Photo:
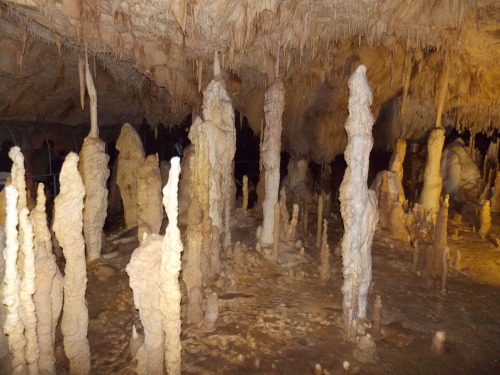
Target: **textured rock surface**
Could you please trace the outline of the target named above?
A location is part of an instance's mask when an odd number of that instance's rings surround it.
[[[61,327],[64,339],[64,351],[70,362],[70,372],[83,375],[90,374],[90,354],[89,343],[87,339],[88,319],[88,311],[85,296],[87,277],[85,255],[85,245],[82,233],[83,225],[83,202],[85,194],[85,188],[77,169],[78,157],[75,153],[69,153],[63,164],[60,176],[61,191],[55,200],[55,216],[53,228],[60,245],[63,249],[63,253],[66,260],[64,283],[64,303]]]
[[[120,188],[120,193],[122,197],[125,219],[125,225],[128,230],[137,225],[137,173],[139,169],[144,162],[145,157],[142,142],[135,129],[130,124],[125,123],[122,128],[116,144],[116,148],[119,152],[118,158],[117,175],[117,183]]]
[[[366,318],[367,295],[372,276],[371,247],[378,220],[377,199],[375,193],[367,188],[369,157],[373,142],[371,131],[374,121],[370,108],[372,101],[372,93],[366,77],[366,66],[360,65],[349,80],[350,97],[349,102],[349,116],[346,122],[345,127],[349,137],[345,155],[347,167],[340,189],[341,212],[344,223],[345,232],[342,241],[342,257],[344,282],[342,288],[343,298],[344,326],[346,337],[350,340],[354,340],[358,323]]]

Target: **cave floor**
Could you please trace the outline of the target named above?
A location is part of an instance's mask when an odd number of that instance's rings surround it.
[[[395,242],[382,234],[376,236],[373,247],[373,281],[369,296],[368,318],[372,317],[372,302],[377,294],[382,298],[382,335],[376,335],[378,360],[375,364],[360,364],[353,356],[354,344],[344,341],[342,329],[341,259],[333,254],[335,246],[341,239],[343,229],[341,218],[333,215],[330,219],[329,241],[332,251],[333,277],[326,286],[319,281],[318,250],[313,236],[301,236],[311,263],[280,267],[261,258],[257,266],[241,268],[230,266],[225,270],[226,280],[232,281],[222,289],[210,288],[219,294],[220,313],[215,329],[210,332],[190,324],[183,324],[182,337],[183,374],[315,374],[315,364],[320,364],[325,374],[344,374],[343,361],[349,361],[349,374],[500,374],[500,291],[497,286],[478,283],[482,279],[468,274],[481,274],[483,268],[474,269],[474,252],[479,257],[486,254],[498,263],[498,249],[492,243],[498,233],[498,217],[494,217],[494,225],[491,240],[476,240],[477,234],[462,226],[460,241],[449,240],[450,247],[462,247],[464,269],[450,271],[447,294],[441,295],[437,278],[430,287],[425,277],[409,273],[413,252],[409,246]],[[87,298],[89,310],[89,336],[92,358],[92,374],[133,374],[135,366],[127,351],[133,323],[143,332],[124,268],[138,242],[128,239],[132,233],[108,233],[109,242],[117,238],[126,238],[113,248],[113,254],[102,261],[90,265]],[[233,228],[233,239],[254,247],[257,219],[236,214],[238,222]],[[430,349],[433,334],[439,330],[445,331],[448,336],[442,356],[433,356]],[[62,336],[57,336],[58,374],[68,373],[62,350]],[[183,320],[186,313],[186,297],[183,297]],[[457,229],[450,225],[450,233]],[[419,267],[423,272],[423,258]],[[316,233],[312,225],[309,232]]]

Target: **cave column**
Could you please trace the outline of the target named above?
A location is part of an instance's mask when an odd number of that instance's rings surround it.
[[[374,121],[370,108],[372,101],[372,93],[366,77],[366,67],[361,64],[349,79],[349,116],[344,126],[348,135],[348,143],[345,152],[347,167],[340,189],[341,212],[344,223],[344,235],[342,241],[342,253],[344,282],[342,287],[343,299],[343,309],[346,338],[351,341],[355,341],[359,321],[366,319],[367,295],[372,276],[371,267],[371,247],[378,220],[377,201],[375,193],[367,188],[369,157],[373,145],[372,128]]]
[[[282,117],[285,105],[285,88],[283,82],[277,77],[272,84],[267,89],[265,95],[264,109],[266,122],[261,150],[263,165],[265,169],[265,198],[263,204],[263,224],[261,238],[261,244],[267,246],[273,243],[274,215],[274,206],[278,201],[278,197],[280,178],[280,157],[281,147]]]

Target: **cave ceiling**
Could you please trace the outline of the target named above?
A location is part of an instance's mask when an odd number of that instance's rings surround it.
[[[365,64],[374,95],[372,110],[376,116],[383,110],[385,142],[389,146],[398,137],[419,137],[435,125],[437,94],[444,84],[447,88],[443,111],[447,125],[469,130],[491,132],[500,126],[500,7],[497,1],[437,0],[356,0],[169,0],[84,0],[0,0],[0,120],[50,122],[73,125],[89,122],[88,107],[82,112],[79,102],[78,58],[87,50],[98,93],[98,116],[100,124],[136,123],[145,118],[151,126],[179,124],[188,114],[201,112],[202,91],[213,77],[211,68],[215,52],[219,53],[227,89],[237,110],[248,119],[251,126],[257,134],[262,126],[264,90],[277,73],[286,85],[283,144],[293,154],[328,161],[345,147],[346,139],[343,124],[347,116],[347,78],[360,63]],[[448,82],[443,84],[443,72],[448,72]]]

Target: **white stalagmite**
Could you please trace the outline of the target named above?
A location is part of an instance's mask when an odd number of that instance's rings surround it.
[[[63,164],[60,175],[60,193],[55,199],[55,216],[53,228],[56,236],[63,250],[66,261],[64,281],[64,307],[61,327],[65,353],[70,363],[70,374],[86,375],[90,373],[90,352],[87,338],[88,320],[88,311],[85,296],[87,280],[85,256],[85,245],[82,233],[83,225],[83,201],[85,194],[85,188],[77,168],[78,156],[72,152],[66,158]]]
[[[143,238],[143,233],[152,234],[150,233],[159,234],[160,229],[163,218],[162,201],[161,191],[162,189],[162,183],[160,171],[158,163],[158,155],[149,155],[139,169],[137,175],[137,203],[138,209],[137,213],[138,227],[138,235],[139,243],[141,243]]]
[[[370,108],[372,101],[372,93],[366,77],[366,69],[365,65],[360,65],[349,80],[349,115],[345,125],[348,136],[348,143],[345,152],[347,167],[340,189],[341,212],[344,223],[345,232],[342,241],[343,274],[344,280],[342,288],[345,331],[347,338],[351,341],[355,340],[357,323],[366,319],[367,295],[372,276],[371,267],[371,247],[378,220],[377,201],[375,193],[367,188],[367,182],[370,152],[373,145],[372,128],[374,121]]]
[[[442,178],[440,172],[441,159],[445,137],[445,132],[444,128],[435,128],[430,134],[428,142],[427,158],[424,175],[424,183],[421,195],[421,202],[426,212],[430,213],[433,223],[436,216],[439,211],[440,205],[439,201],[442,188]]]
[[[11,175],[12,182],[16,188],[19,194],[17,202],[17,209],[19,213],[23,207],[24,208],[27,207],[26,183],[25,176],[24,157],[21,152],[19,147],[16,146],[11,148],[9,152],[9,156],[13,162],[12,166]]]
[[[24,256],[23,263],[23,276],[20,289],[21,315],[24,324],[26,343],[25,354],[29,372],[30,375],[34,375],[38,374],[38,361],[40,352],[38,344],[37,331],[37,319],[35,311],[35,305],[33,298],[36,288],[35,256],[33,242],[33,228],[28,216],[29,212],[27,208],[23,208],[19,213],[19,227],[22,232],[23,243],[22,250]]]
[[[285,105],[285,88],[283,82],[277,77],[272,84],[266,89],[265,96],[264,108],[266,123],[261,151],[263,164],[265,171],[265,198],[263,204],[263,218],[262,233],[260,241],[264,247],[273,243],[274,213],[274,206],[278,201],[278,197],[280,177],[280,157],[281,147],[282,117]]]
[[[99,129],[97,121],[97,95],[88,63],[86,58],[85,65],[85,79],[90,101],[91,126],[89,134],[85,139],[79,155],[79,171],[85,186],[86,194],[84,199],[83,220],[84,235],[87,253],[87,263],[100,258],[103,226],[107,215],[108,198],[108,191],[106,183],[110,173],[108,166],[109,158],[105,151],[105,142],[99,138]]]
[[[15,185],[9,185],[5,187],[6,193],[6,210],[7,212],[5,225],[6,235],[6,245],[3,256],[5,260],[5,271],[3,291],[3,302],[7,309],[7,314],[4,326],[4,333],[8,335],[9,341],[9,346],[12,353],[12,375],[23,375],[27,373],[27,365],[25,355],[26,340],[24,336],[24,326],[21,319],[19,291],[21,283],[16,263],[17,262],[19,246],[17,229],[18,221],[18,215],[16,207],[18,199],[18,193]]]
[[[119,152],[118,158],[117,177],[117,183],[119,187],[123,202],[126,229],[129,229],[137,225],[137,203],[136,199],[137,193],[137,180],[136,178],[138,170],[144,162],[145,158],[142,142],[136,130],[129,124],[125,123],[122,128],[116,144],[116,148]]]
[[[45,209],[46,198],[44,191],[44,185],[40,183],[38,186],[37,199],[37,205],[30,215],[33,226],[34,234],[35,261],[36,275],[36,291],[34,295],[34,300],[36,308],[38,341],[40,350],[39,367],[41,375],[56,375],[55,364],[54,347],[56,326],[60,315],[63,301],[63,280],[52,252],[52,246],[51,235],[47,225],[47,219]]]
[[[163,191],[163,203],[169,220],[162,245],[159,287],[160,293],[160,308],[163,318],[165,365],[169,375],[181,375],[181,349],[182,349],[180,337],[181,333],[181,294],[179,284],[179,273],[181,269],[181,255],[183,248],[180,231],[177,224],[178,212],[178,184],[180,172],[180,160],[177,156],[171,159],[171,167],[168,182]]]

